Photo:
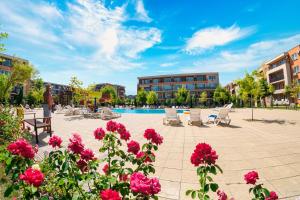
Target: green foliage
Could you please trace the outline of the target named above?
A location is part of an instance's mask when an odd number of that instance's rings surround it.
[[[158,101],[158,97],[156,93],[157,92],[151,91],[147,94],[147,99],[146,103],[149,105],[153,105],[157,103]]]
[[[258,90],[259,89],[258,84],[253,72],[252,74],[246,73],[244,78],[237,81],[237,83],[239,86],[239,94],[241,98],[244,102],[244,103],[248,103],[247,102],[250,96],[252,102],[253,97],[254,98],[257,99],[259,93]]]
[[[200,103],[205,105],[205,104],[207,101],[207,92],[205,91],[203,91],[200,95],[199,101]]]
[[[2,40],[8,37],[8,34],[4,32],[0,32],[0,53],[1,51],[5,51],[4,45],[1,41]]]
[[[21,62],[23,61],[18,60],[14,60],[13,63],[12,71],[9,75],[5,75],[8,77],[1,76],[0,79],[0,90],[1,88],[0,97],[0,101],[6,101],[10,94],[13,87],[19,84],[22,85],[25,81],[30,80],[30,79],[33,75],[35,71],[33,67],[29,64]]]
[[[213,97],[214,102],[218,103],[219,105],[220,103],[225,104],[227,102],[228,102],[230,95],[228,91],[224,88],[219,85],[218,85],[214,92]]]
[[[36,105],[34,106],[40,105],[43,101],[43,95],[45,90],[44,87],[44,83],[42,79],[40,78],[38,78],[32,81],[32,87],[29,93],[26,98],[29,105]]]
[[[136,99],[137,104],[141,106],[141,105],[145,105],[147,101],[147,92],[142,88],[140,89],[139,90],[137,94]]]
[[[179,87],[175,95],[175,100],[178,105],[182,105],[187,103],[187,100],[191,100],[189,99],[190,97],[190,92],[185,88],[181,87],[180,89]]]
[[[7,107],[1,108],[0,106],[0,145],[2,145],[12,141],[16,140],[20,138],[28,138],[28,140],[31,136],[27,130],[25,129],[24,131],[22,128],[22,119],[21,119],[18,117],[11,114],[11,109]]]
[[[113,86],[107,85],[103,87],[103,89],[102,87],[100,91],[101,95],[102,96],[100,97],[105,99],[105,102],[112,103],[112,104],[116,103],[117,97],[117,93],[116,89]]]
[[[70,80],[69,86],[70,86],[72,93],[72,99],[73,103],[78,104],[79,102],[83,97],[83,82],[79,80],[76,76],[72,76]]]

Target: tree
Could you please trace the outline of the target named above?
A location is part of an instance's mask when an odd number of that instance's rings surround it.
[[[102,103],[106,103],[115,104],[117,99],[117,94],[116,90],[113,86],[107,85],[103,87],[102,87],[100,91],[101,95],[100,100]]]
[[[78,102],[82,99],[83,95],[83,86],[82,88],[83,82],[79,80],[76,76],[72,76],[70,80],[69,86],[70,86],[72,93],[72,103],[74,103],[78,104]]]
[[[1,41],[2,40],[8,37],[8,34],[4,32],[0,32],[0,48],[0,52],[5,51],[4,45]]]
[[[178,88],[178,89],[175,95],[175,100],[178,105],[182,105],[187,102],[188,96],[190,99],[189,95],[189,91],[187,90],[185,89],[187,88],[182,87]]]
[[[204,91],[200,94],[199,102],[205,106],[207,101],[207,93],[208,92]]]
[[[214,92],[213,97],[214,102],[218,103],[218,104],[222,103],[220,104],[225,104],[229,99],[229,92],[224,88],[219,85],[218,85]]]
[[[256,81],[253,72],[252,74],[246,73],[244,78],[237,81],[237,85],[238,83],[240,90],[239,88],[239,93],[241,96],[243,100],[245,100],[249,98],[250,95],[250,106],[252,109],[251,108],[252,118],[251,118],[253,121],[253,97],[258,94],[257,91],[258,85]]]
[[[44,83],[42,79],[43,78],[37,78],[32,81],[32,87],[29,93],[26,98],[28,103],[28,104],[33,105],[40,105],[43,101],[43,95],[45,90],[44,87]]]
[[[3,76],[8,76],[6,77],[1,76],[1,82],[0,84],[2,88],[1,87],[0,97],[0,101],[4,102],[5,101],[6,101],[10,94],[13,87],[19,84],[22,85],[25,81],[30,80],[30,78],[34,75],[35,71],[33,66],[27,63],[25,63],[19,60],[14,60],[12,64],[12,70],[10,74]]]
[[[299,96],[300,92],[300,84],[294,81],[291,86],[290,95],[294,100],[294,102],[297,104],[298,103],[297,100]]]
[[[146,102],[148,105],[152,105],[156,104],[158,100],[158,97],[156,93],[157,92],[151,91],[147,94],[147,98]]]
[[[137,94],[136,99],[137,104],[141,105],[145,105],[147,100],[147,92],[142,88],[140,89],[139,90]]]

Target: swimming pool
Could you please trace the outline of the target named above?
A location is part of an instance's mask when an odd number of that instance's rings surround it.
[[[125,113],[142,114],[164,114],[165,112],[165,110],[163,109],[130,109],[120,108],[116,108],[112,110],[117,113]],[[183,113],[184,109],[177,109],[177,113]]]

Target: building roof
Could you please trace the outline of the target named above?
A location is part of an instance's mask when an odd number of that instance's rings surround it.
[[[218,72],[204,72],[202,73],[188,73],[176,74],[160,75],[156,75],[148,76],[138,77],[138,79],[153,78],[157,78],[172,77],[190,76],[205,75],[218,75]]]
[[[97,85],[95,86],[100,85],[109,85],[118,87],[122,87],[125,88],[125,86],[120,85],[116,84],[106,83],[99,83],[94,85]]]
[[[270,60],[265,63],[266,64],[268,65],[273,63],[285,57],[287,54],[286,52],[283,53],[274,58]]]
[[[12,59],[23,60],[21,61],[30,62],[28,60],[18,57],[5,54],[1,53],[0,52],[0,57],[2,57]]]
[[[45,80],[44,84],[57,85],[61,86],[70,87],[69,85],[61,84],[50,82],[46,82]]]

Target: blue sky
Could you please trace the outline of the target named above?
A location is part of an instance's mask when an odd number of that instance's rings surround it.
[[[88,0],[0,0],[0,17],[1,31],[9,32],[9,38],[5,41],[7,54],[12,54],[29,60],[40,72],[41,77],[46,81],[68,84],[71,76],[75,75],[87,85],[94,83],[108,82],[125,85],[128,94],[136,94],[137,76],[177,73],[214,71],[220,72],[220,80],[223,85],[242,76],[247,71],[255,69],[263,62],[300,43],[299,0],[274,1],[268,0],[233,0],[229,1],[177,0],[112,0],[108,1]]]

